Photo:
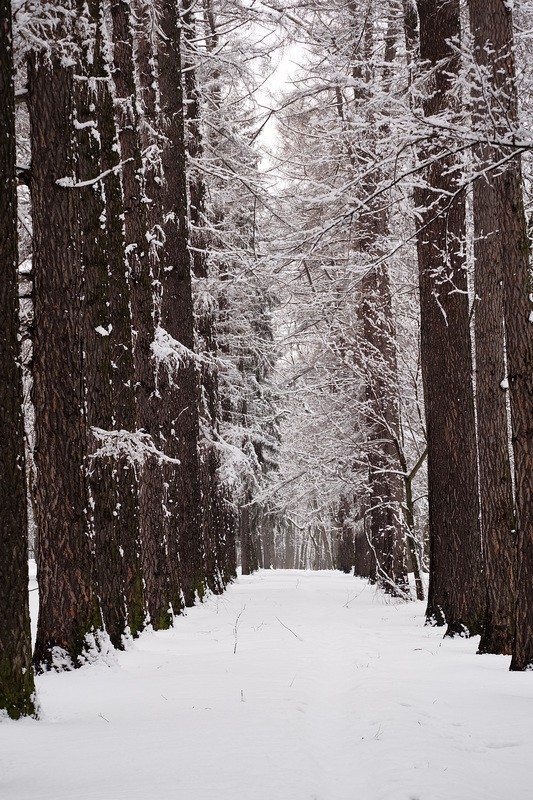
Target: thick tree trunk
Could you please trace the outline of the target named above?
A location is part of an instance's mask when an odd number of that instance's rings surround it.
[[[38,567],[40,606],[34,659],[37,665],[52,665],[62,649],[75,664],[86,647],[86,636],[101,628],[102,623],[96,588],[94,551],[88,528],[89,506],[85,481],[87,434],[84,406],[83,371],[83,322],[82,303],[83,285],[78,192],[57,182],[75,175],[75,145],[72,127],[74,114],[73,99],[75,92],[74,67],[62,64],[58,54],[45,52],[31,55],[29,63],[32,162],[31,185],[34,235],[33,256],[35,298],[34,399],[35,413],[36,509],[39,534]]]
[[[471,347],[465,254],[465,192],[456,176],[459,165],[451,155],[446,155],[445,143],[438,136],[434,144],[418,154],[427,165],[422,173],[427,186],[415,189],[414,197],[419,216],[417,239],[421,317],[421,356],[428,443],[428,479],[430,546],[430,582],[426,618],[431,624],[448,625],[447,634],[463,633],[472,635],[480,632],[483,612],[483,595],[481,581],[481,551]],[[459,0],[419,0],[421,70],[427,72],[428,90],[422,106],[426,117],[442,116],[449,124],[455,108],[450,93],[459,66],[457,53],[449,41],[460,33]]]
[[[485,234],[495,233],[487,239],[487,247],[492,246],[490,256],[494,259],[492,281],[503,280],[503,297],[497,292],[492,301],[503,305],[515,477],[515,501],[518,550],[518,567],[516,585],[516,615],[511,670],[523,670],[533,666],[533,372],[532,284],[529,263],[529,241],[524,211],[520,155],[504,145],[483,150],[492,166],[505,158],[507,162],[481,178],[493,216],[488,218],[487,208],[482,219]],[[517,95],[513,46],[513,24],[512,11],[508,4],[492,0],[482,3],[470,0],[469,4],[476,62],[480,65],[482,78],[495,102],[488,120],[490,137],[500,136],[512,142],[518,122]],[[506,525],[486,533],[486,549],[488,560],[488,609],[487,624],[481,646],[493,652],[507,651],[513,634],[512,607],[514,560],[512,518],[508,504],[500,513],[502,517],[507,513]],[[477,263],[476,268],[486,270],[489,265]],[[493,389],[498,377],[497,373],[493,378]],[[481,185],[476,192],[484,191]],[[500,478],[501,471],[493,479]]]
[[[470,1],[470,19],[475,59],[482,83],[473,87],[475,113],[473,119],[481,141],[475,150],[475,169],[482,173],[473,186],[475,281],[476,400],[477,404],[481,512],[486,593],[486,613],[479,652],[511,654],[514,635],[516,576],[516,544],[513,493],[509,448],[505,377],[506,372],[505,335],[503,315],[504,297],[504,274],[510,268],[509,255],[514,250],[505,227],[506,206],[515,199],[508,194],[513,179],[503,170],[493,170],[496,163],[510,154],[510,150],[482,142],[495,135],[504,136],[508,131],[510,121],[516,121],[516,93],[512,63],[512,24],[507,20],[510,16],[501,3]],[[513,171],[520,167],[515,163],[509,168]],[[496,103],[488,99],[497,95]]]
[[[98,125],[102,95],[105,90],[98,69],[99,55],[94,44],[90,53],[83,53],[84,64],[77,74],[74,91],[77,146],[76,187],[67,190],[77,195],[79,225],[81,230],[83,340],[83,374],[88,442],[88,461],[86,466],[91,509],[89,519],[94,537],[99,594],[105,627],[113,644],[119,647],[125,624],[125,611],[122,588],[120,528],[117,524],[120,501],[113,468],[113,456],[95,456],[102,442],[96,431],[114,431],[114,407],[111,339],[115,335],[111,311],[110,258],[106,229],[107,213],[103,183],[98,177],[101,171],[101,132]],[[86,28],[95,34],[97,11],[92,3],[94,14],[85,18]]]
[[[161,194],[165,245],[160,254],[160,275],[162,287],[161,312],[161,328],[171,337],[170,342],[178,357],[162,363],[159,372],[160,394],[160,424],[166,455],[181,462],[168,469],[168,488],[166,500],[169,549],[171,556],[179,560],[179,586],[174,589],[172,601],[175,609],[181,593],[187,606],[193,604],[196,596],[202,596],[205,590],[205,562],[201,523],[201,486],[199,456],[199,377],[194,349],[194,325],[190,258],[188,249],[186,173],[181,62],[180,31],[177,5],[171,0],[158,0],[158,19],[162,35],[158,37],[157,59],[159,76],[162,145],[161,160],[164,184]],[[169,369],[173,360],[176,369]]]
[[[23,400],[19,337],[18,290],[17,206],[13,48],[10,3],[3,1],[0,5],[0,158],[0,296],[0,600],[0,714],[4,711],[13,719],[34,713],[34,681],[31,663],[31,641],[28,596],[28,542],[26,487],[22,406]]]
[[[189,0],[183,0],[183,22],[185,57],[184,84],[186,99],[187,147],[189,158],[188,180],[189,208],[189,246],[192,266],[196,285],[194,294],[196,327],[197,351],[206,355],[200,366],[201,401],[200,408],[200,427],[201,431],[200,462],[202,485],[202,533],[206,562],[206,579],[211,590],[217,592],[224,588],[225,582],[227,553],[225,544],[224,511],[225,500],[220,482],[221,457],[217,442],[219,438],[220,408],[218,369],[216,362],[218,348],[216,324],[218,307],[211,287],[213,283],[208,255],[207,212],[207,188],[198,162],[203,153],[200,95],[193,58],[196,36],[195,18]]]
[[[157,181],[158,161],[153,156],[155,145],[153,138],[157,123],[156,98],[157,77],[151,39],[152,9],[147,3],[139,3],[136,14],[139,19],[138,36],[134,30],[130,2],[119,0],[112,4],[114,55],[114,77],[118,99],[120,144],[124,163],[122,172],[125,213],[125,227],[131,291],[131,309],[134,334],[134,361],[136,396],[136,428],[146,432],[157,450],[162,451],[158,409],[158,397],[155,365],[152,349],[155,338],[155,274],[159,269],[156,253],[158,238],[155,230],[158,223],[157,204],[159,189]],[[163,510],[164,478],[159,457],[145,457],[139,484],[139,508],[142,568],[145,584],[146,605],[152,626],[157,630],[168,628],[173,622],[169,613],[173,566],[169,561]],[[137,43],[139,87],[136,86],[135,39]],[[143,147],[151,154],[143,165],[142,153]],[[137,100],[139,94],[142,117],[138,110]],[[160,292],[158,287],[157,294],[159,304]]]
[[[97,301],[95,307],[88,309],[88,335],[93,341],[96,332],[99,336],[95,350],[100,351],[100,357],[85,374],[88,394],[87,411],[92,411],[96,420],[101,414],[101,422],[95,426],[114,432],[116,451],[110,458],[95,460],[95,471],[102,470],[114,488],[114,506],[109,493],[110,504],[104,512],[104,524],[101,530],[96,529],[96,538],[101,541],[96,553],[101,585],[100,592],[106,626],[114,644],[120,647],[125,631],[135,634],[144,626],[143,588],[139,554],[139,535],[137,509],[137,483],[135,467],[121,442],[122,432],[131,433],[135,431],[135,399],[133,377],[132,329],[130,309],[130,296],[126,268],[124,228],[124,210],[120,178],[121,156],[118,145],[111,86],[110,65],[107,60],[105,29],[102,4],[96,0],[89,4],[89,23],[95,31],[94,51],[89,62],[96,80],[87,97],[86,122],[95,121],[98,131],[98,138],[91,151],[89,141],[85,146],[88,173],[102,178],[90,189],[100,207],[99,215],[93,196],[81,205],[87,216],[87,230],[93,229],[93,255],[89,254],[85,269],[86,285],[91,275],[95,280],[93,295]],[[93,492],[94,500],[107,481],[97,480]],[[94,382],[96,404],[90,401],[91,378]],[[108,318],[108,336],[102,336],[102,329],[106,331],[104,318]],[[94,267],[97,263],[101,273],[99,277]],[[94,332],[90,320],[98,323]],[[85,347],[88,361],[90,348]]]

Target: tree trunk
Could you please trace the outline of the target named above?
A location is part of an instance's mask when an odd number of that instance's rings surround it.
[[[97,79],[93,98],[95,109],[93,113],[99,131],[99,151],[92,166],[93,174],[101,173],[102,177],[99,183],[103,216],[98,218],[99,230],[95,230],[95,238],[101,242],[107,267],[107,279],[100,280],[100,290],[108,308],[110,332],[106,338],[110,360],[109,381],[111,414],[108,421],[117,436],[117,450],[109,462],[111,478],[115,488],[116,503],[112,513],[112,520],[115,543],[108,559],[97,553],[97,561],[104,576],[106,594],[114,587],[113,605],[120,614],[116,619],[113,632],[109,631],[115,645],[120,647],[125,631],[135,635],[144,627],[143,586],[139,554],[140,545],[137,506],[137,481],[135,467],[119,437],[135,432],[135,391],[132,379],[134,373],[130,297],[125,251],[124,210],[120,176],[121,154],[118,145],[110,74],[111,68],[107,54],[107,33],[103,17],[102,2],[94,1],[88,6],[95,32],[93,72]],[[108,573],[113,559],[116,566],[116,576]],[[106,540],[103,545],[109,549],[110,543]]]
[[[102,132],[99,126],[103,96],[107,88],[98,68],[100,58],[97,28],[99,12],[98,3],[91,2],[86,11],[85,26],[94,36],[88,38],[90,50],[82,53],[83,61],[76,75],[75,88],[75,125],[77,144],[76,187],[69,190],[78,196],[78,223],[83,234],[81,238],[83,315],[83,373],[88,442],[88,462],[86,466],[91,505],[90,522],[94,538],[99,595],[105,627],[114,646],[120,646],[125,627],[125,610],[122,586],[121,549],[121,530],[118,524],[120,502],[112,455],[95,455],[103,442],[95,431],[111,432],[115,429],[114,411],[112,338],[116,335],[111,308],[111,258],[106,228],[108,216],[104,186],[101,178]]]
[[[161,159],[164,187],[161,193],[163,220],[162,225],[165,243],[160,255],[160,276],[162,285],[161,326],[177,356],[162,364],[159,371],[160,397],[160,424],[166,455],[181,462],[168,468],[166,501],[169,549],[171,556],[179,560],[179,587],[175,587],[172,600],[175,608],[181,593],[187,606],[192,605],[197,595],[202,596],[205,590],[205,568],[201,524],[201,484],[198,446],[199,442],[199,378],[194,350],[194,326],[190,259],[188,250],[186,173],[181,62],[180,29],[177,5],[171,0],[158,0],[158,19],[162,35],[158,37],[157,59],[159,76],[162,146]]]
[[[475,284],[476,401],[477,405],[480,494],[486,592],[486,614],[479,648],[480,652],[511,654],[514,635],[516,576],[516,543],[512,481],[509,454],[508,425],[504,377],[506,372],[505,335],[503,315],[504,297],[503,283],[513,245],[507,238],[505,220],[506,206],[515,199],[509,193],[511,175],[493,168],[496,163],[510,154],[509,149],[482,143],[495,135],[505,136],[511,120],[516,122],[516,93],[512,63],[512,26],[507,20],[510,16],[501,3],[470,1],[470,19],[475,59],[482,82],[474,85],[474,123],[481,141],[475,149],[475,168],[482,173],[473,184]],[[492,96],[497,96],[497,102],[489,101]],[[518,169],[515,162],[509,169]]]
[[[348,497],[343,496],[340,502],[340,506],[337,518],[339,529],[335,567],[348,575],[352,571],[355,563],[355,535],[353,521],[351,517],[352,509],[352,503]]]
[[[202,534],[206,563],[206,579],[210,589],[215,592],[221,592],[225,586],[224,508],[224,499],[220,482],[221,457],[217,442],[219,438],[220,409],[218,371],[216,360],[218,349],[216,325],[217,305],[212,288],[213,281],[208,256],[208,237],[206,227],[207,212],[206,203],[207,189],[198,162],[203,153],[200,98],[193,55],[196,37],[195,18],[189,0],[184,0],[183,5],[184,10],[183,19],[185,67],[183,80],[186,98],[187,147],[189,158],[188,180],[189,208],[189,244],[191,263],[195,279],[195,308],[197,351],[205,355],[200,366],[200,429],[202,434],[200,445],[200,465],[202,485]]]
[[[446,142],[434,135],[434,143],[419,153],[426,185],[415,189],[414,197],[419,217],[417,240],[421,318],[421,356],[428,443],[428,480],[430,547],[430,582],[426,617],[429,624],[447,625],[447,635],[480,633],[483,613],[483,597],[481,581],[481,552],[471,345],[465,255],[465,191],[456,175],[459,164],[445,149]],[[460,33],[459,0],[419,0],[421,70],[427,74],[428,89],[423,105],[424,115],[434,118],[441,116],[448,123],[453,122],[454,102],[450,94],[459,66],[459,57],[449,42]]]
[[[79,193],[57,182],[75,175],[76,150],[72,127],[75,86],[74,67],[63,64],[59,55],[42,51],[31,55],[29,65],[32,160],[31,187],[33,218],[33,256],[35,307],[34,381],[33,396],[35,411],[36,510],[39,534],[38,567],[40,606],[34,659],[36,664],[52,666],[62,650],[75,665],[87,646],[86,636],[101,628],[102,623],[96,587],[94,552],[88,528],[89,506],[84,476],[87,452],[87,432],[84,408],[83,371],[83,316],[81,299],[83,287],[79,216]]]
[[[405,597],[408,581],[405,559],[405,537],[402,522],[403,481],[400,474],[396,442],[399,435],[399,415],[398,384],[395,333],[388,266],[382,263],[383,241],[389,231],[386,204],[381,200],[371,200],[367,203],[368,211],[361,215],[358,248],[361,254],[368,254],[369,262],[362,264],[361,295],[359,309],[362,331],[360,346],[360,360],[365,382],[365,390],[369,476],[369,540],[373,553],[376,570],[375,580],[389,593]],[[364,103],[369,101],[373,91],[370,64],[376,41],[376,21],[373,9],[369,9],[363,21],[363,54],[366,59],[353,66],[353,78],[364,82],[364,89],[355,92],[356,102],[366,116],[370,130],[375,130],[376,126],[371,108],[365,108]],[[372,170],[367,149],[359,150],[357,142],[349,144],[349,154],[352,165],[368,165],[368,172],[362,187],[364,195],[371,197],[383,178],[379,170]],[[387,91],[391,65],[395,57],[396,37],[395,25],[390,17],[387,26],[384,57],[385,68],[381,80],[383,90]],[[358,35],[354,30],[354,42]]]
[[[241,550],[241,567],[243,576],[251,574],[258,569],[258,564],[255,539],[253,528],[255,517],[255,513],[249,505],[245,504],[240,508],[240,522],[239,526]]]
[[[155,277],[159,272],[158,255],[159,239],[156,232],[159,219],[157,211],[159,162],[154,156],[156,146],[153,137],[157,126],[156,97],[157,78],[151,37],[153,8],[148,3],[139,3],[136,12],[139,22],[139,32],[134,31],[130,2],[120,0],[112,4],[115,69],[113,73],[120,112],[120,145],[124,164],[122,173],[125,211],[127,254],[130,271],[132,323],[134,331],[134,362],[136,393],[136,427],[148,434],[156,450],[162,453],[156,372],[152,349],[155,338],[155,294],[160,299],[160,286]],[[175,569],[168,558],[167,533],[164,523],[164,478],[160,457],[153,455],[144,459],[139,489],[139,508],[142,568],[145,584],[146,605],[152,626],[157,630],[168,628],[173,622],[170,614],[172,574]],[[135,52],[135,39],[137,44],[137,54],[141,116],[137,104]],[[148,154],[143,165],[142,153],[143,147]]]
[[[13,50],[10,2],[1,2],[0,7],[0,161],[0,310],[0,459],[0,714],[4,711],[13,719],[34,713],[34,681],[31,663],[31,641],[28,596],[28,539],[24,445],[24,432],[22,412],[23,395],[20,356],[18,304],[17,192],[16,173],[14,70],[12,57]]]
[[[397,373],[389,278],[386,265],[379,265],[367,270],[361,284],[362,296],[359,312],[363,322],[364,339],[362,345],[366,377],[366,396],[368,408],[368,450],[370,490],[369,495],[370,538],[376,562],[376,580],[386,592],[404,596],[408,586],[405,558],[405,538],[402,524],[401,505],[403,501],[403,485],[395,442],[399,434],[399,419],[397,391]],[[375,253],[373,236],[369,242],[367,235],[361,249]]]
[[[497,232],[495,250],[490,253],[495,262],[495,278],[501,277],[503,281],[503,307],[515,477],[515,501],[518,550],[518,566],[516,586],[516,615],[511,670],[523,670],[533,666],[533,370],[532,288],[529,266],[529,241],[524,211],[520,155],[504,145],[485,150],[492,164],[505,158],[507,163],[480,180],[491,194],[493,218],[482,218],[486,233]],[[492,138],[498,135],[512,141],[518,124],[518,109],[513,44],[513,20],[510,5],[491,0],[481,4],[475,0],[470,0],[469,4],[476,62],[481,66],[482,78],[496,101],[490,115],[490,133]],[[499,650],[508,647],[513,631],[511,615],[514,560],[511,516],[508,511],[507,529],[487,536],[489,610],[486,631],[481,644]],[[490,60],[487,64],[487,49],[490,49]]]

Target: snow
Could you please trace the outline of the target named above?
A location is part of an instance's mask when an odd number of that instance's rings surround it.
[[[0,797],[4,800],[255,800],[506,800],[530,800],[533,673],[508,673],[508,657],[475,655],[477,640],[442,640],[442,630],[423,627],[423,603],[393,604],[361,580],[335,572],[262,571],[251,577],[242,577],[221,597],[210,596],[203,605],[192,609],[169,632],[146,632],[112,662],[97,662],[70,673],[40,675],[37,681],[43,719],[0,722]]]

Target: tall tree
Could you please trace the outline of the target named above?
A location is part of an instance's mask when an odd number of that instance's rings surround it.
[[[487,114],[488,130],[493,146],[483,153],[489,158],[480,181],[486,181],[489,205],[482,218],[483,231],[490,244],[495,240],[493,258],[493,278],[501,278],[503,285],[502,297],[497,290],[493,302],[502,304],[504,322],[515,476],[516,529],[518,538],[518,567],[516,589],[516,615],[511,670],[523,670],[533,665],[533,450],[533,369],[532,288],[529,261],[529,241],[523,202],[523,192],[520,156],[514,146],[518,109],[513,37],[513,14],[511,5],[490,0],[484,4],[471,0],[469,6],[475,57],[482,83],[489,92],[491,112]],[[493,650],[508,649],[513,630],[511,615],[514,559],[512,529],[498,533],[487,531],[489,605],[488,628],[482,644]],[[491,268],[478,262],[475,269],[484,270]]]
[[[143,172],[141,129],[142,123],[138,93],[134,52],[135,29],[131,4],[125,0],[114,0],[111,5],[113,29],[113,75],[116,97],[116,108],[122,164],[121,172],[123,193],[126,257],[130,288],[131,313],[134,338],[135,427],[148,437],[147,446],[137,467],[139,472],[138,503],[141,567],[145,591],[145,603],[151,624],[157,630],[169,626],[169,568],[163,532],[163,476],[160,463],[160,436],[157,409],[155,365],[152,356],[152,346],[155,338],[152,260],[149,243],[151,232],[147,208],[146,181]],[[149,75],[149,63],[142,72],[149,91],[153,91],[155,77]],[[144,35],[138,38],[140,52],[147,43]]]
[[[481,578],[481,552],[470,323],[465,252],[465,196],[459,162],[445,140],[429,123],[425,145],[419,152],[423,179],[415,189],[414,198],[417,214],[417,240],[421,318],[421,358],[427,431],[430,556],[430,583],[426,616],[429,623],[447,626],[447,634],[477,634],[481,629],[483,606]],[[460,32],[460,0],[418,0],[420,58],[419,77],[424,83],[423,112],[432,122],[441,121],[444,129],[453,123],[457,100],[454,95],[460,62],[456,42]]]
[[[80,44],[80,66],[76,86],[77,181],[72,189],[79,194],[79,222],[82,231],[83,309],[84,318],[83,367],[89,450],[87,467],[91,505],[90,519],[94,535],[99,593],[106,629],[114,645],[119,647],[126,632],[136,633],[142,627],[144,617],[142,584],[138,551],[137,488],[134,466],[128,458],[126,444],[135,425],[134,390],[131,379],[133,371],[129,286],[127,281],[124,255],[123,206],[119,172],[121,164],[116,134],[102,2],[91,0],[80,13],[85,32]]]
[[[362,324],[361,359],[365,376],[365,392],[368,411],[370,536],[376,564],[376,579],[388,593],[404,595],[408,585],[405,557],[405,534],[403,529],[401,508],[404,497],[404,487],[398,464],[399,420],[398,381],[394,323],[388,265],[383,260],[383,244],[388,232],[388,217],[384,199],[367,202],[367,210],[360,215],[361,232],[359,242],[359,249],[377,263],[368,265],[364,270],[361,282],[360,312]],[[362,35],[367,75],[364,93],[368,95],[373,92],[369,85],[372,54],[375,43],[375,9],[369,7],[364,19]],[[397,33],[395,22],[389,16],[384,45],[384,73],[382,78],[383,88],[387,91],[391,67],[395,54]],[[372,198],[384,176],[379,169],[373,169],[373,148],[365,145],[368,176],[362,193]],[[376,126],[371,110],[367,113],[370,130],[375,130]],[[364,68],[354,69],[354,77],[361,79]],[[352,153],[358,152],[352,145]],[[368,140],[372,144],[372,133]]]
[[[196,596],[204,593],[205,558],[201,527],[201,488],[199,453],[199,375],[194,349],[194,326],[191,269],[188,244],[186,166],[181,58],[181,29],[177,4],[171,0],[157,0],[157,10],[160,33],[157,40],[157,61],[159,81],[161,162],[163,185],[160,193],[164,246],[160,253],[161,306],[160,311],[160,354],[165,353],[170,356],[162,360],[158,378],[160,389],[159,415],[162,437],[166,454],[177,463],[171,464],[166,501],[169,552],[179,565],[179,586],[174,586],[172,602],[177,611],[182,596],[187,606],[193,604]]]
[[[0,709],[14,719],[35,712],[28,594],[28,562],[26,488],[22,408],[23,398],[20,356],[18,303],[17,194],[15,133],[15,102],[11,3],[5,0],[0,3],[0,128],[2,132],[0,139],[0,302],[0,454]]]
[[[512,149],[501,145],[517,120],[514,79],[512,29],[509,12],[499,3],[469,2],[475,69],[473,73],[474,130],[480,141],[474,148],[474,168],[478,174],[473,185],[475,292],[476,391],[481,511],[486,600],[485,618],[479,651],[493,653],[511,653],[514,636],[516,577],[516,540],[506,401],[506,351],[504,317],[504,283],[508,280],[509,256],[516,248],[507,225],[506,216],[509,206],[520,193],[520,168]]]
[[[194,308],[196,327],[196,349],[203,357],[200,363],[200,466],[202,486],[202,533],[206,562],[206,576],[211,591],[221,591],[233,570],[226,545],[227,529],[225,506],[227,501],[221,483],[221,456],[219,444],[221,414],[217,358],[218,350],[217,322],[218,306],[216,295],[217,282],[209,256],[209,217],[207,203],[207,186],[201,163],[204,155],[201,94],[197,73],[198,53],[195,8],[188,0],[183,3],[184,86],[186,101],[186,139],[188,155],[189,243],[191,261],[194,277]]]
[[[36,665],[52,666],[60,656],[76,663],[88,645],[88,636],[103,628],[97,592],[94,552],[88,524],[90,512],[85,475],[87,451],[87,430],[83,381],[83,286],[81,233],[79,225],[79,194],[71,185],[76,174],[77,145],[72,123],[75,113],[77,51],[70,27],[76,9],[68,2],[62,8],[65,13],[54,32],[56,39],[45,40],[29,56],[30,115],[32,156],[31,190],[33,223],[33,254],[35,301],[34,379],[33,397],[35,409],[36,512],[39,533],[38,576],[40,591],[39,617],[34,657]],[[61,51],[63,47],[72,54],[67,60]]]

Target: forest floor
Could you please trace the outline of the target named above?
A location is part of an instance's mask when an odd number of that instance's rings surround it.
[[[530,800],[533,794],[533,673],[508,673],[508,657],[475,655],[477,640],[442,640],[442,630],[423,627],[423,603],[393,604],[363,581],[335,572],[262,571],[252,577],[242,577],[221,597],[212,596],[177,620],[171,632],[146,632],[125,651],[72,672],[39,676],[37,681],[41,720],[0,721],[0,799],[5,800],[391,800]]]

